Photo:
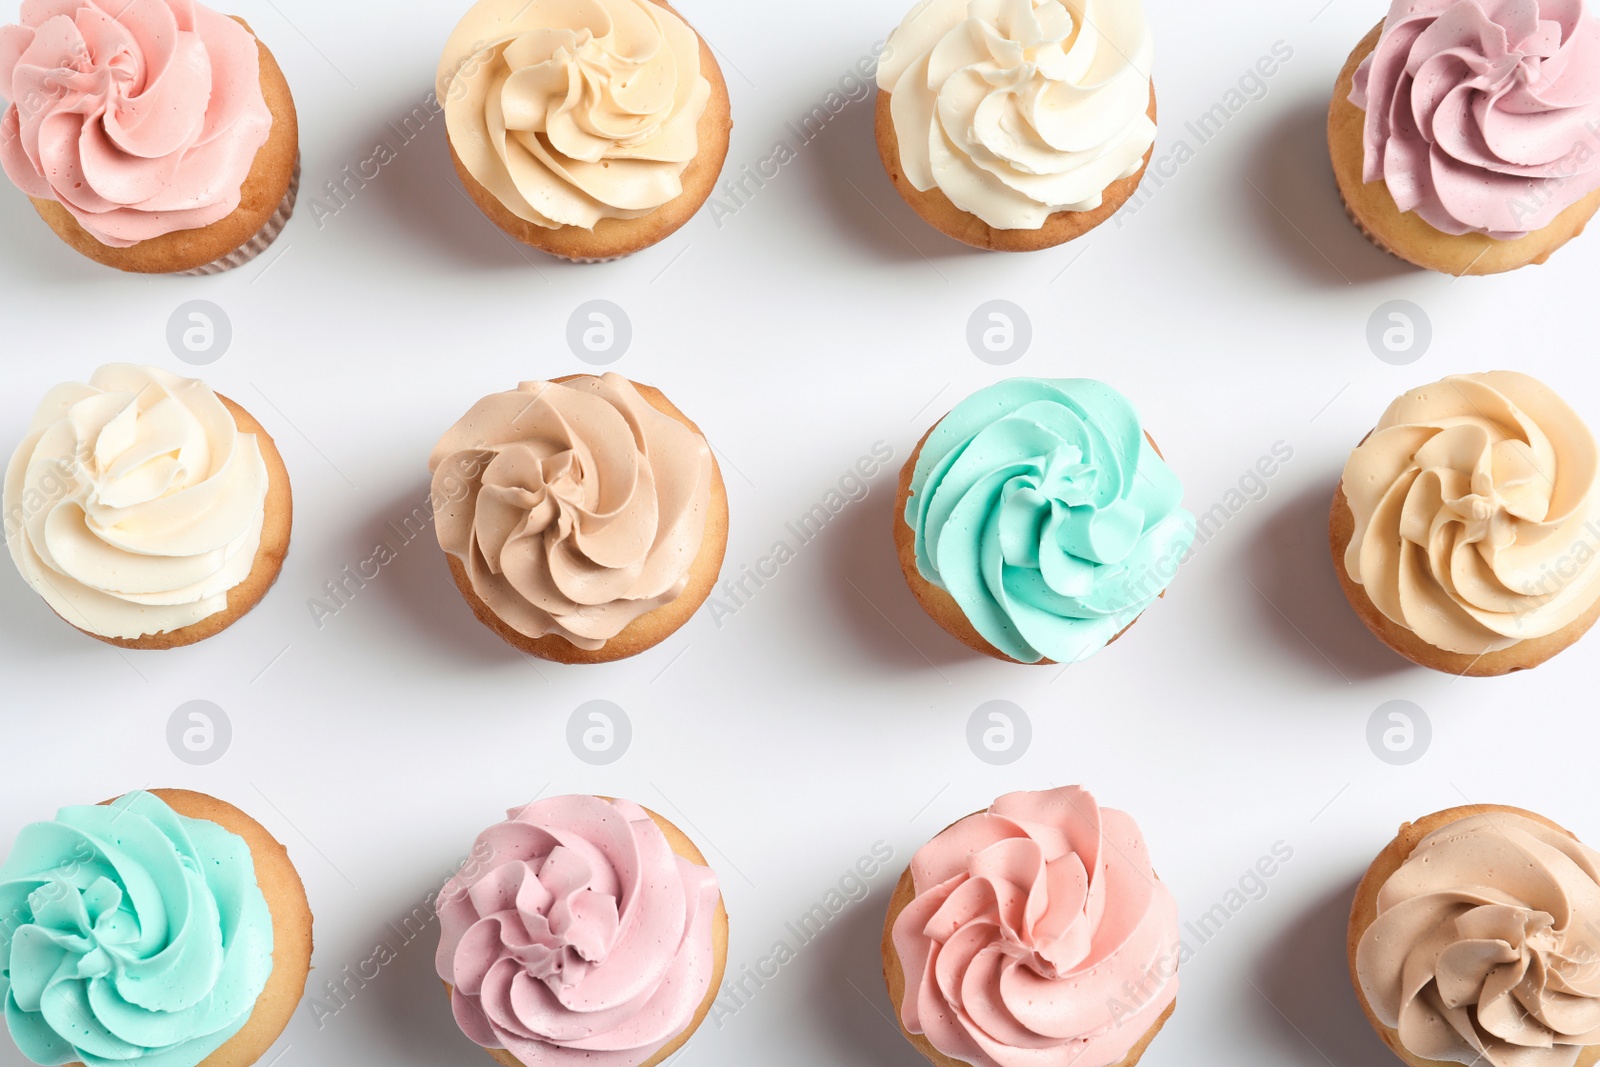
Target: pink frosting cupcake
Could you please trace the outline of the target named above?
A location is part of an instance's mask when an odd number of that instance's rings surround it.
[[[1583,228],[1600,203],[1600,20],[1592,0],[1394,0],[1386,19],[1353,51],[1336,88],[1330,115],[1330,146],[1340,189],[1352,218],[1379,246],[1418,265],[1451,273],[1491,273],[1540,262]]]
[[[960,820],[917,851],[892,898],[883,940],[885,976],[902,1031],[927,1059],[941,1067],[1132,1067],[1175,1008],[1181,947],[1176,904],[1168,888],[1154,875],[1138,825],[1123,812],[1100,808],[1088,791],[1075,787],[1002,796],[988,810]]]
[[[464,1034],[508,1067],[654,1067],[680,1049],[710,1012],[725,969],[728,927],[717,878],[693,843],[668,821],[632,802],[585,796],[545,799],[516,810],[480,835],[465,867],[444,887],[439,899],[441,941],[436,960],[438,974],[449,987],[456,1020]]]
[[[292,98],[276,61],[243,23],[187,0],[23,0],[18,23],[0,28],[0,94],[9,102],[0,121],[0,166],[61,238],[92,259],[126,270],[150,273],[210,273],[244,263],[271,244],[292,211],[296,188],[298,133]]]

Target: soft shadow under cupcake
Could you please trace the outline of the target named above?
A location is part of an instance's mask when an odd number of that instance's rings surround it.
[[[527,658],[477,621],[453,582],[433,524],[429,501],[430,483],[420,479],[412,489],[388,502],[363,525],[360,557],[365,558],[380,544],[390,547],[393,557],[357,596],[372,596],[371,609],[401,617],[415,634],[414,646],[406,655],[437,656],[454,661],[460,669],[501,666]]]
[[[1270,245],[1278,260],[1294,269],[1303,282],[1324,287],[1375,281],[1416,273],[1416,269],[1373,246],[1346,216],[1335,181],[1327,141],[1328,101],[1322,97],[1293,102],[1254,142],[1241,160],[1240,196],[1245,199],[1247,218]]]
[[[1242,991],[1256,1022],[1253,1031],[1276,1046],[1280,1064],[1308,1067],[1371,1067],[1398,1062],[1373,1031],[1364,1016],[1351,985],[1346,947],[1347,922],[1356,887],[1354,881],[1318,900],[1302,914],[1285,924],[1286,934],[1271,944],[1249,978],[1255,989]]]
[[[817,541],[823,558],[817,566],[829,588],[828,602],[838,615],[839,655],[860,655],[870,663],[914,671],[937,671],[952,664],[983,659],[952,638],[919,607],[902,574],[892,536],[892,511],[902,456],[897,455],[872,483],[866,498],[849,503],[824,529]]]
[[[800,949],[796,967],[804,968],[808,980],[802,1012],[805,1017],[829,1020],[829,1025],[815,1028],[812,1033],[829,1046],[822,1061],[836,1064],[890,1067],[927,1067],[927,1062],[906,1040],[895,1023],[896,1008],[890,1003],[884,982],[880,938],[899,866],[894,864],[878,877],[885,882],[864,899],[849,904],[810,943]]]
[[[1261,641],[1275,653],[1295,658],[1309,668],[1344,683],[1390,675],[1412,669],[1406,660],[1389,650],[1366,629],[1345,598],[1333,568],[1328,535],[1328,515],[1339,472],[1331,469],[1325,478],[1315,479],[1310,487],[1282,502],[1271,496],[1258,506],[1270,512],[1250,533],[1252,542],[1245,554],[1245,573],[1252,587],[1242,592],[1254,605]]]
[[[437,973],[435,957],[439,942],[439,924],[419,889],[415,917],[400,916],[372,928],[368,952],[381,945],[391,950],[392,957],[327,1025],[331,1027],[340,1025],[382,1036],[380,1046],[366,1049],[373,1062],[397,1062],[404,1060],[442,1064],[488,1064],[493,1061],[460,1032],[453,1018],[449,996]],[[307,989],[308,1000],[314,995],[326,1001],[314,971],[312,988]],[[342,971],[323,976],[337,985],[343,977]],[[344,1013],[360,1014],[365,1021],[341,1018]],[[419,931],[419,919],[426,912],[429,920]],[[402,934],[414,937],[410,942],[402,943]]]
[[[807,165],[812,169],[821,202],[795,208],[831,225],[838,235],[883,263],[899,264],[985,256],[991,254],[964,244],[934,230],[912,210],[896,192],[879,159],[874,130],[875,89],[864,101],[851,102],[808,142],[798,148],[799,156],[816,158]],[[785,140],[793,146],[795,141],[791,128],[784,128]]]

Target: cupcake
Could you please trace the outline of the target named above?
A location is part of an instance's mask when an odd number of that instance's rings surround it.
[[[879,154],[897,192],[929,225],[968,245],[988,250],[1037,251],[1078,238],[1111,217],[1134,193],[1148,164],[1156,133],[1156,101],[1151,79],[1152,42],[1140,0],[1110,0],[1095,7],[1093,21],[1068,0],[921,0],[889,38],[879,63],[875,126]]]
[[[1330,151],[1337,184],[1350,218],[1375,245],[1415,265],[1453,275],[1498,273],[1541,262],[1581,231],[1600,205],[1600,22],[1589,0],[1525,0],[1513,4],[1484,0],[1393,0],[1388,16],[1361,41],[1344,66],[1335,87],[1328,122]]]
[[[181,789],[131,793],[105,805],[62,808],[54,821],[25,826],[0,870],[0,986],[9,1033],[24,1056],[38,1064],[246,1067],[259,1061],[285,1029],[303,993],[312,954],[312,917],[300,879],[283,846],[249,816],[221,800]]]
[[[1388,1046],[1411,1067],[1433,1067],[1453,1063],[1498,1067],[1591,1067],[1600,1059],[1600,982],[1596,976],[1594,937],[1600,926],[1600,855],[1550,820],[1517,808],[1473,804],[1446,810],[1405,825],[1375,860],[1358,887],[1350,918],[1347,948],[1356,993],[1371,1024]]]
[[[98,369],[87,384],[61,384],[46,395],[6,471],[3,500],[7,546],[22,576],[61,618],[88,635],[125,649],[168,649],[192,644],[225,630],[259,603],[277,578],[287,553],[292,522],[292,496],[287,472],[272,439],[248,412],[202,383],[153,368],[114,363]]]
[[[987,810],[959,820],[917,851],[891,898],[882,944],[885,979],[902,1033],[931,1063],[943,1067],[1133,1067],[1175,1008],[1181,947],[1176,901],[1152,868],[1140,830],[1128,815],[1099,807],[1092,795],[1080,787],[1004,795]]]
[[[1330,538],[1334,565],[1345,594],[1364,623],[1389,647],[1421,665],[1458,675],[1493,676],[1537,666],[1575,642],[1600,616],[1600,496],[1596,442],[1582,420],[1549,387],[1521,373],[1497,371],[1457,376],[1413,390],[1396,400],[1349,458],[1330,513]]]
[[[1131,403],[1108,385],[1094,380],[1016,378],[984,388],[961,403],[926,434],[901,472],[894,532],[901,567],[916,598],[934,620],[969,647],[1003,660],[1033,664],[1078,663],[1118,637],[1162,594],[1193,545],[1195,518],[1179,506],[1182,486],[1144,430]]]
[[[566,663],[611,662],[644,652],[680,629],[707,599],[720,571],[728,536],[728,501],[718,466],[700,429],[657,390],[610,373],[533,382],[482,399],[441,438],[430,460],[436,531],[456,584],[478,619],[516,648],[540,658]]]
[[[662,241],[687,222],[709,198],[727,154],[732,126],[728,89],[710,48],[669,5],[648,0],[479,0],[459,23],[446,46],[437,74],[436,96],[443,105],[451,154],[464,187],[485,215],[512,238],[553,255],[577,261],[602,261],[627,255]]]
[[[246,24],[186,0],[22,0],[20,23],[0,28],[0,96],[10,101],[0,122],[0,164],[49,226],[72,248],[101,264],[136,273],[210,274],[241,266],[275,241],[292,212],[298,187],[298,131],[295,107],[283,72]]]
[[[508,813],[507,819],[481,834],[461,871],[445,885],[437,901],[441,940],[435,961],[461,1031],[505,1067],[540,1067],[582,1063],[591,1067],[656,1067],[677,1052],[707,1018],[721,985],[728,947],[728,921],[717,878],[694,843],[666,819],[632,802],[585,795],[544,799]]]

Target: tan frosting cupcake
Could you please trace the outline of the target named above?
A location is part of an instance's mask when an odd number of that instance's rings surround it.
[[[221,632],[248,613],[275,583],[287,554],[294,515],[288,472],[270,436],[248,412],[200,382],[154,368],[115,364],[98,369],[88,382],[59,385],[45,397],[7,469],[4,491],[5,532],[10,553],[23,577],[60,617],[86,634],[121,648],[151,650],[187,646]]]
[[[62,240],[88,258],[127,272],[211,274],[236,267],[254,258],[276,239],[293,211],[298,185],[299,146],[297,115],[290,89],[274,57],[245,23],[186,0],[157,0],[135,4],[96,0],[71,0],[67,3],[24,5],[21,24],[0,28],[0,96],[11,102],[0,122],[0,165]]]
[[[1450,673],[1490,677],[1536,666],[1575,642],[1600,616],[1600,460],[1593,437],[1578,415],[1546,386],[1521,373],[1500,371],[1452,377],[1411,391],[1395,401],[1348,461],[1330,515],[1330,544],[1341,585],[1359,616],[1384,642],[1414,662]]]
[[[681,628],[708,597],[721,568],[728,531],[727,496],[716,461],[700,430],[658,391],[610,373],[530,383],[483,399],[442,438],[431,457],[437,533],[457,585],[478,619],[516,647],[537,657],[568,663],[610,662],[644,652]]]
[[[1497,1067],[1592,1067],[1600,1058],[1600,974],[1594,961],[1600,930],[1600,856],[1551,820],[1519,808],[1471,804],[1442,811],[1402,826],[1396,838],[1376,858],[1358,887],[1351,913],[1347,949],[1356,994],[1376,1032],[1411,1067],[1469,1064]]]
[[[1140,0],[1112,0],[1095,6],[1091,17],[1061,0],[1028,0],[1020,5],[994,0],[921,0],[889,38],[879,65],[875,130],[880,157],[898,193],[933,227],[964,243],[987,250],[1035,252],[1079,237],[1112,216],[1135,192],[1154,147],[1156,104],[1150,73],[1153,47]]]
[[[582,262],[619,258],[661,241],[685,224],[709,198],[728,151],[732,122],[727,86],[710,48],[667,3],[648,0],[479,0],[453,32],[439,64],[436,91],[444,107],[452,159],[467,191],[482,211],[511,237],[553,255]]]

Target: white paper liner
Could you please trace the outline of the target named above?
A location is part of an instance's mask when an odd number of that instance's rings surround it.
[[[244,265],[262,254],[279,236],[293,213],[297,200],[301,171],[300,159],[297,154],[289,187],[276,211],[253,237],[243,245],[229,254],[200,267],[177,273],[184,276],[201,276],[221,273]]]

